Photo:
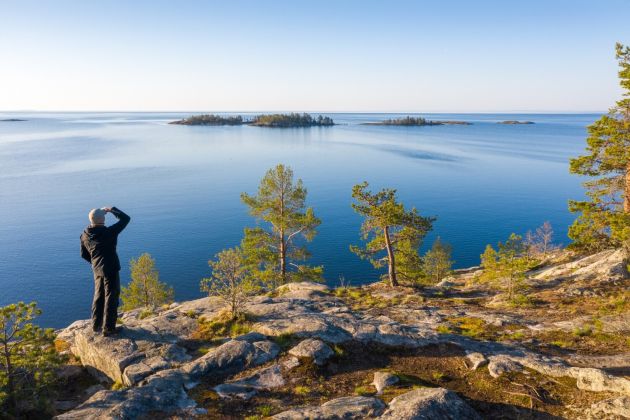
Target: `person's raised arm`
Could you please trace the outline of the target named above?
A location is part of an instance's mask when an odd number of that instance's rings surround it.
[[[130,217],[126,214],[120,210],[115,207],[103,209],[107,212],[111,212],[118,220],[118,222],[108,228],[108,229],[112,231],[116,234],[119,234],[127,225],[130,221]]]

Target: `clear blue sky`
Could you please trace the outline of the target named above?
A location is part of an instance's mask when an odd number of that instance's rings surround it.
[[[630,43],[630,0],[444,1],[284,1],[264,0],[242,1],[62,1],[0,0],[0,110],[61,110],[302,111],[498,112],[521,111],[603,111],[620,96],[614,52],[615,41]]]

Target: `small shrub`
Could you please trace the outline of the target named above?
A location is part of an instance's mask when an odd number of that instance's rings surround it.
[[[578,327],[574,328],[573,333],[575,336],[580,337],[590,336],[592,334],[592,330],[590,326],[586,326],[582,327]]]
[[[334,352],[337,357],[341,357],[345,356],[345,350],[341,347],[339,345],[335,345],[334,344],[333,349]]]
[[[433,371],[432,374],[432,378],[436,381],[441,381],[446,378],[446,375],[442,372],[437,371]]]
[[[257,409],[258,413],[264,417],[266,417],[270,416],[274,409],[274,407],[270,405],[264,405],[257,407]]]
[[[111,389],[112,390],[116,391],[125,389],[127,387],[121,382],[117,381],[112,384]]]
[[[450,334],[454,332],[448,325],[439,325],[436,329],[437,332],[441,334]]]
[[[150,317],[154,315],[154,312],[149,308],[144,308],[139,314],[138,318],[142,320],[143,319]]]
[[[309,387],[305,386],[295,386],[293,392],[297,395],[306,395],[310,393],[311,391],[311,389]]]
[[[371,387],[365,386],[359,386],[355,387],[354,392],[356,395],[363,396],[372,396],[376,394],[376,391],[371,389]]]
[[[197,330],[193,333],[193,338],[205,340],[213,340],[218,338],[233,337],[245,334],[251,331],[251,324],[254,318],[250,315],[243,313],[233,318],[230,311],[223,311],[211,320],[207,320],[203,317],[198,319],[198,325]]]

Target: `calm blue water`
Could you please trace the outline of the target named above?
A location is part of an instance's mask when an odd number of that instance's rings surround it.
[[[43,309],[42,325],[59,327],[89,315],[93,284],[89,265],[79,258],[79,235],[87,223],[87,212],[94,207],[116,205],[132,216],[132,222],[119,240],[119,253],[123,263],[145,251],[155,256],[162,279],[175,287],[177,300],[200,297],[198,281],[209,274],[207,262],[216,252],[239,243],[243,227],[255,224],[238,197],[243,190],[254,194],[264,171],[278,163],[289,164],[309,189],[308,200],[323,222],[311,247],[313,264],[323,264],[329,284],[336,284],[341,274],[356,284],[374,281],[378,275],[368,264],[349,252],[348,245],[357,242],[360,220],[350,207],[351,186],[366,179],[376,188],[395,187],[406,206],[416,206],[422,214],[439,217],[425,247],[438,235],[453,245],[458,268],[477,264],[485,245],[551,221],[557,233],[558,242],[566,242],[566,230],[573,217],[567,211],[567,199],[581,197],[580,179],[568,174],[568,159],[584,150],[585,127],[597,119],[598,115],[556,115],[422,114],[432,119],[454,119],[474,122],[472,126],[400,127],[361,126],[357,123],[395,117],[385,114],[329,114],[340,125],[326,128],[276,129],[253,127],[190,127],[165,124],[188,114],[121,113],[0,113],[0,118],[26,118],[26,122],[0,122],[0,306],[20,300],[37,300]],[[533,120],[535,125],[499,125],[495,122],[508,119]],[[128,267],[123,267],[122,282],[128,282]]]

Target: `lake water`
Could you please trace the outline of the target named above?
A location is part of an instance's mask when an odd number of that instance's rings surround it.
[[[397,117],[392,114],[329,114],[340,126],[318,128],[280,129],[244,126],[226,127],[191,127],[166,124],[189,113],[0,113],[0,118],[25,118],[25,122],[0,122],[0,306],[17,301],[38,301],[44,311],[40,324],[59,328],[77,319],[89,317],[93,285],[90,267],[79,257],[79,236],[87,223],[87,212],[94,207],[116,205],[133,218],[119,240],[123,284],[129,280],[128,259],[147,251],[155,257],[162,279],[174,286],[178,300],[202,297],[198,281],[209,274],[207,262],[218,250],[239,244],[244,227],[256,224],[238,197],[242,191],[253,193],[266,170],[278,163],[289,164],[308,189],[308,201],[323,222],[311,246],[313,264],[324,264],[326,281],[334,286],[342,275],[354,285],[375,281],[379,274],[349,251],[348,246],[358,241],[361,220],[350,207],[352,186],[366,179],[374,188],[395,187],[405,205],[417,207],[421,213],[439,218],[424,245],[425,249],[437,235],[453,245],[457,268],[477,264],[486,244],[505,239],[511,232],[524,233],[548,220],[553,224],[558,242],[566,243],[566,230],[574,217],[567,211],[567,199],[582,197],[580,179],[568,173],[568,159],[584,150],[586,126],[597,119],[599,115],[422,114],[430,119],[466,120],[473,126],[398,127],[366,126],[359,123]],[[534,120],[534,125],[496,125],[497,120]]]

